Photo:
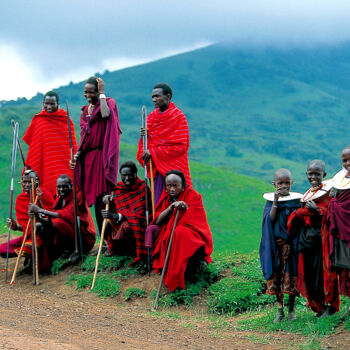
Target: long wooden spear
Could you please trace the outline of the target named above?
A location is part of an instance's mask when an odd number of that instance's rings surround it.
[[[13,133],[12,157],[11,172],[10,196],[9,218],[13,219],[12,218],[13,203],[14,185],[14,177],[16,161],[17,147],[17,143],[19,124],[15,122]],[[7,243],[6,259],[5,272],[5,280],[7,283],[8,273],[8,267],[9,251],[9,247],[11,228],[11,224],[8,230]]]
[[[144,171],[145,183],[145,200],[146,204],[145,205],[146,225],[148,228],[149,224],[149,210],[148,206],[149,202],[148,195],[148,176],[147,165],[145,161]],[[147,113],[147,109],[145,105],[143,105],[142,108],[142,126],[145,130],[145,134],[143,137],[143,148],[145,152],[147,149],[147,127],[146,123]],[[150,275],[151,268],[150,253],[150,249],[151,248],[147,247],[147,258],[148,274]]]
[[[167,270],[168,263],[171,249],[174,232],[177,224],[179,212],[179,209],[177,209],[175,218],[171,234],[167,249],[166,256],[165,258],[163,267],[160,281],[156,297],[153,308],[157,310],[159,298],[164,277]]]
[[[19,137],[18,136],[17,134],[17,138],[18,150],[19,148],[21,158],[25,169],[27,170],[28,168],[26,165],[24,156],[20,141]],[[13,129],[15,128],[15,124],[16,124],[13,119],[11,122],[12,124]]]
[[[82,262],[83,260],[83,255],[82,240],[80,226],[80,218],[78,212],[77,202],[76,187],[76,182],[75,171],[73,170],[72,178],[73,180],[73,192],[74,210],[74,214],[75,222],[74,220],[75,242],[75,254],[80,254],[80,258]],[[73,163],[74,159],[74,152],[72,138],[72,134],[70,121],[70,117],[68,103],[66,100],[67,118],[69,136],[69,140],[71,155],[71,160]]]

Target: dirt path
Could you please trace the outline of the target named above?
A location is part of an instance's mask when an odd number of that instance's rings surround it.
[[[184,349],[287,349],[293,344],[299,344],[304,338],[297,335],[278,333],[270,335],[236,331],[234,328],[235,318],[228,320],[233,325],[228,329],[215,328],[205,317],[200,319],[201,308],[188,309],[182,308],[166,310],[153,315],[149,310],[150,302],[148,298],[125,302],[121,296],[112,299],[108,298],[104,300],[87,291],[77,291],[72,287],[65,285],[66,277],[77,268],[70,268],[56,276],[42,275],[39,286],[33,286],[31,275],[18,275],[15,286],[4,283],[4,271],[0,276],[0,349],[23,350],[46,349]],[[331,340],[336,349],[341,349],[350,342],[349,334],[345,331],[333,336]],[[146,277],[146,284],[156,285],[159,276]],[[179,319],[171,319],[167,317],[160,317],[162,313],[166,316],[168,311],[180,315]],[[139,280],[135,277],[128,285],[138,286]],[[11,259],[10,268],[14,267],[14,259]],[[4,267],[4,260],[0,258],[0,264]]]

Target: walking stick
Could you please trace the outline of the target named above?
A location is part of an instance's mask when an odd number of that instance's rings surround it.
[[[161,290],[162,285],[167,268],[168,263],[171,249],[174,232],[177,224],[178,218],[179,210],[177,209],[174,223],[171,234],[167,249],[166,255],[164,263],[160,281],[156,297],[153,308],[157,310],[159,298]]]
[[[94,287],[98,269],[100,255],[101,253],[103,243],[105,231],[108,221],[108,219],[104,219],[103,221],[102,230],[101,228],[100,242],[97,257],[96,256],[95,269],[93,279],[91,287],[91,291]],[[109,202],[107,202],[105,209],[108,210],[109,210]]]
[[[26,229],[23,238],[22,243],[20,249],[20,250],[17,257],[15,266],[10,284],[14,284],[12,283],[14,282],[16,277],[17,271],[21,256],[24,246],[26,240],[28,235],[29,228],[30,222],[30,218],[27,223]],[[35,200],[35,204],[37,204],[38,199],[38,195]]]
[[[153,163],[151,158],[150,160],[150,173],[151,191],[152,209],[152,215],[153,219],[155,215],[155,198],[154,187],[153,170]]]
[[[81,261],[83,261],[83,255],[82,240],[80,226],[80,218],[78,214],[76,190],[76,181],[75,172],[74,169],[72,173],[73,185],[73,194],[74,212],[74,216],[75,220],[74,221],[75,243],[75,254],[80,254]],[[70,121],[70,117],[69,113],[68,102],[66,101],[67,116],[68,128],[69,136],[69,140],[71,155],[71,160],[73,163],[74,157],[74,152],[72,139],[72,135]],[[79,247],[78,244],[78,240],[79,242]]]
[[[38,255],[36,237],[36,223],[35,216],[34,216],[29,220],[31,220],[31,224],[32,236],[31,235],[32,241],[32,258],[33,278],[33,284],[35,285],[39,285],[38,261]],[[33,203],[34,193],[34,180],[32,177],[31,180],[30,201],[30,203]]]
[[[144,171],[145,183],[145,196],[146,206],[145,210],[146,220],[146,224],[147,228],[149,226],[149,222],[148,193],[148,176],[147,165],[145,161]],[[145,135],[141,138],[143,138],[143,145],[144,151],[147,150],[147,130],[146,121],[147,113],[147,109],[145,105],[143,105],[142,108],[142,126],[145,130]],[[151,248],[147,247],[147,261],[148,275],[150,275],[151,268],[150,249]],[[151,197],[153,198],[152,186],[151,189]],[[152,210],[153,208],[153,200],[152,202]],[[154,218],[154,214],[153,212],[153,216]],[[152,175],[152,170],[151,173]]]
[[[11,174],[10,195],[10,197],[9,218],[12,218],[13,201],[14,187],[14,175],[16,162],[17,144],[18,132],[19,124],[15,122],[14,126],[13,135],[12,155]],[[9,251],[9,247],[11,228],[11,224],[8,230],[7,241],[6,261],[5,268],[5,280],[7,283],[8,273],[8,267]]]

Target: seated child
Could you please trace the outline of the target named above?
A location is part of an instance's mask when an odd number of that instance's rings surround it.
[[[326,175],[324,162],[320,160],[312,160],[308,165],[306,174],[311,187],[304,195],[302,199],[302,208],[298,209],[291,214],[288,221],[289,232],[292,237],[296,236],[298,240],[297,249],[299,253],[298,276],[298,290],[307,300],[307,305],[320,317],[330,315],[339,310],[340,303],[337,274],[331,268],[328,243],[329,233],[327,222],[328,207],[331,199],[329,192],[331,188],[331,180],[321,182]]]
[[[336,269],[339,276],[340,284],[340,294],[346,296],[350,296],[350,146],[348,146],[342,150],[342,161],[343,169],[338,172],[332,179],[332,185],[335,190],[335,197],[330,201],[328,215],[329,233],[329,239],[331,262],[334,269]]]
[[[291,172],[287,169],[281,168],[275,172],[273,184],[276,190],[274,193],[267,193],[263,195],[267,201],[264,208],[262,226],[262,236],[260,244],[260,260],[264,277],[267,281],[267,294],[276,295],[277,300],[278,312],[274,322],[278,324],[284,317],[283,304],[284,294],[289,294],[289,311],[288,320],[295,320],[294,305],[296,295],[298,295],[297,288],[297,256],[295,243],[288,238],[287,223],[289,215],[295,210],[300,207],[300,200],[302,194],[290,191],[293,182]]]

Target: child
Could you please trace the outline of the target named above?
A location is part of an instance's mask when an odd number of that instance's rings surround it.
[[[335,189],[335,197],[330,202],[328,216],[329,229],[330,233],[329,237],[330,253],[332,265],[338,272],[340,279],[340,293],[345,296],[350,296],[350,146],[348,146],[342,150],[342,161],[343,169],[338,172],[332,179],[332,184]]]
[[[262,236],[260,246],[260,260],[264,277],[267,281],[267,294],[276,295],[278,310],[274,323],[280,322],[284,317],[283,304],[284,294],[289,294],[289,310],[288,321],[295,320],[294,306],[295,298],[297,294],[297,257],[294,244],[288,239],[287,226],[287,221],[290,214],[295,210],[300,207],[300,199],[303,194],[290,192],[291,187],[293,182],[291,172],[287,169],[282,169],[275,171],[273,184],[276,190],[274,193],[267,193],[263,195],[267,201],[264,208],[262,226]]]
[[[291,214],[288,221],[289,234],[293,237],[297,237],[298,241],[297,249],[299,253],[298,276],[298,290],[307,300],[307,305],[315,312],[317,317],[322,317],[330,315],[339,310],[340,302],[337,275],[331,268],[329,254],[329,247],[328,243],[329,231],[327,225],[327,220],[328,206],[331,199],[329,193],[331,186],[331,181],[321,182],[326,175],[325,164],[322,160],[312,160],[308,165],[306,175],[311,187],[304,195],[302,199],[302,208],[298,209]]]

